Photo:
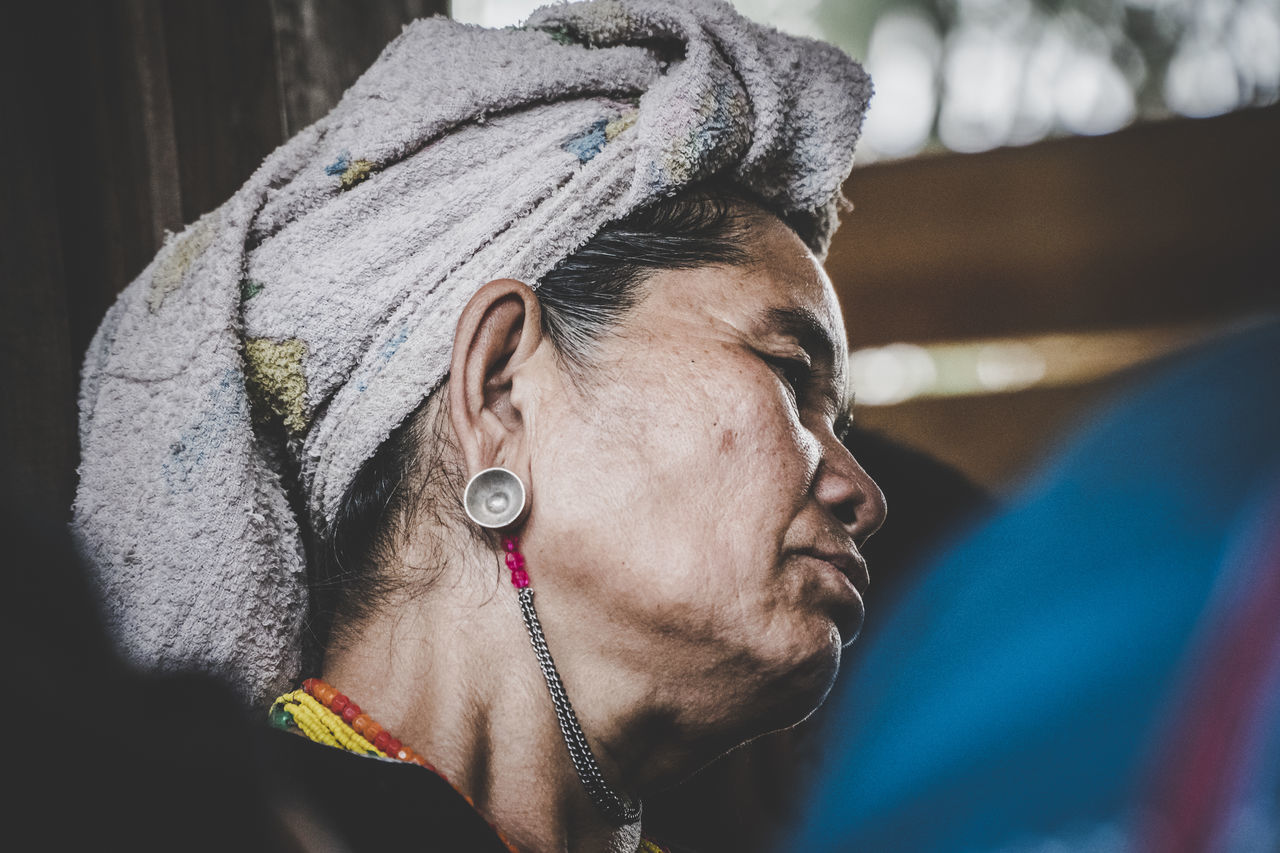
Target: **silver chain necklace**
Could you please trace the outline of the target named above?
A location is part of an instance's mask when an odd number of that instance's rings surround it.
[[[551,696],[562,735],[569,752],[573,766],[591,801],[615,824],[620,825],[636,822],[641,816],[641,803],[624,796],[610,787],[603,777],[567,696],[549,651],[533,602],[533,590],[527,586],[517,590],[523,618],[539,665]]]

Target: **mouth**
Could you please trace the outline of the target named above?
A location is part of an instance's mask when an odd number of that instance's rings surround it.
[[[866,561],[855,549],[843,550],[822,550],[814,548],[804,550],[798,553],[826,562],[846,577],[861,596],[865,597],[870,584],[870,576]]]
[[[836,605],[833,615],[840,634],[842,646],[848,647],[860,633],[865,615],[864,598],[870,583],[868,568],[864,558],[851,546],[849,550],[812,548],[796,552],[798,555],[826,565],[831,572],[843,578],[844,591],[837,594]]]

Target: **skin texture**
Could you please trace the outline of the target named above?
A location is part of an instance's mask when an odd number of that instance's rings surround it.
[[[540,327],[536,295],[512,279],[489,282],[474,296],[458,325],[450,382],[442,393],[464,475],[502,464],[524,479],[532,504],[518,531],[549,646],[603,772],[614,786],[637,796],[676,782],[735,744],[802,720],[822,701],[838,668],[841,647],[860,627],[866,574],[857,549],[885,518],[884,497],[835,436],[844,410],[846,341],[835,293],[817,261],[793,232],[771,215],[748,211],[750,265],[657,273],[645,283],[643,300],[600,345],[587,379],[573,382]],[[605,850],[612,830],[586,799],[567,756],[494,539],[487,548],[467,531],[446,528],[436,514],[412,521],[400,571],[446,564],[428,593],[395,602],[370,619],[354,642],[329,652],[324,675],[434,764],[520,847],[531,850]]]

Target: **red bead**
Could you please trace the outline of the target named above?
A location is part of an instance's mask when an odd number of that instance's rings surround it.
[[[517,552],[511,552],[506,555],[506,564],[509,569],[514,570],[523,568],[525,564],[525,560],[523,556]]]
[[[329,707],[334,713],[341,714],[350,703],[350,700],[344,694],[338,693],[330,700]]]
[[[518,547],[517,539],[513,537],[509,537],[504,542],[504,547],[507,552],[515,552]]]
[[[512,571],[512,582],[515,587],[519,589],[525,588],[529,586],[529,577],[526,571],[522,569],[516,569]]]
[[[360,716],[362,712],[358,705],[353,702],[348,702],[340,713],[343,721],[350,725],[356,717]]]
[[[317,683],[317,679],[309,678],[302,682],[302,689],[309,694],[314,695],[314,690]]]
[[[402,742],[392,736],[383,750],[389,754],[387,755],[396,756],[400,752],[403,747]]]
[[[390,734],[382,729],[372,741],[372,744],[378,749],[383,752],[387,752],[389,744],[392,739]]]

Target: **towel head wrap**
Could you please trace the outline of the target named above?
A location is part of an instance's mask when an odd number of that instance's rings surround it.
[[[753,24],[717,0],[600,0],[541,8],[522,28],[484,29],[434,17],[409,24],[329,114],[274,151],[231,200],[172,237],[108,312],[86,355],[80,398],[82,459],[73,525],[84,553],[96,569],[112,630],[132,660],[151,669],[197,668],[223,677],[254,701],[277,692],[298,675],[307,598],[303,529],[325,530],[362,463],[446,377],[457,318],[479,284],[510,276],[533,284],[611,221],[714,174],[741,184],[789,219],[815,253],[824,254],[871,89],[863,69],[836,48]],[[267,416],[288,439],[272,443],[253,425]]]

